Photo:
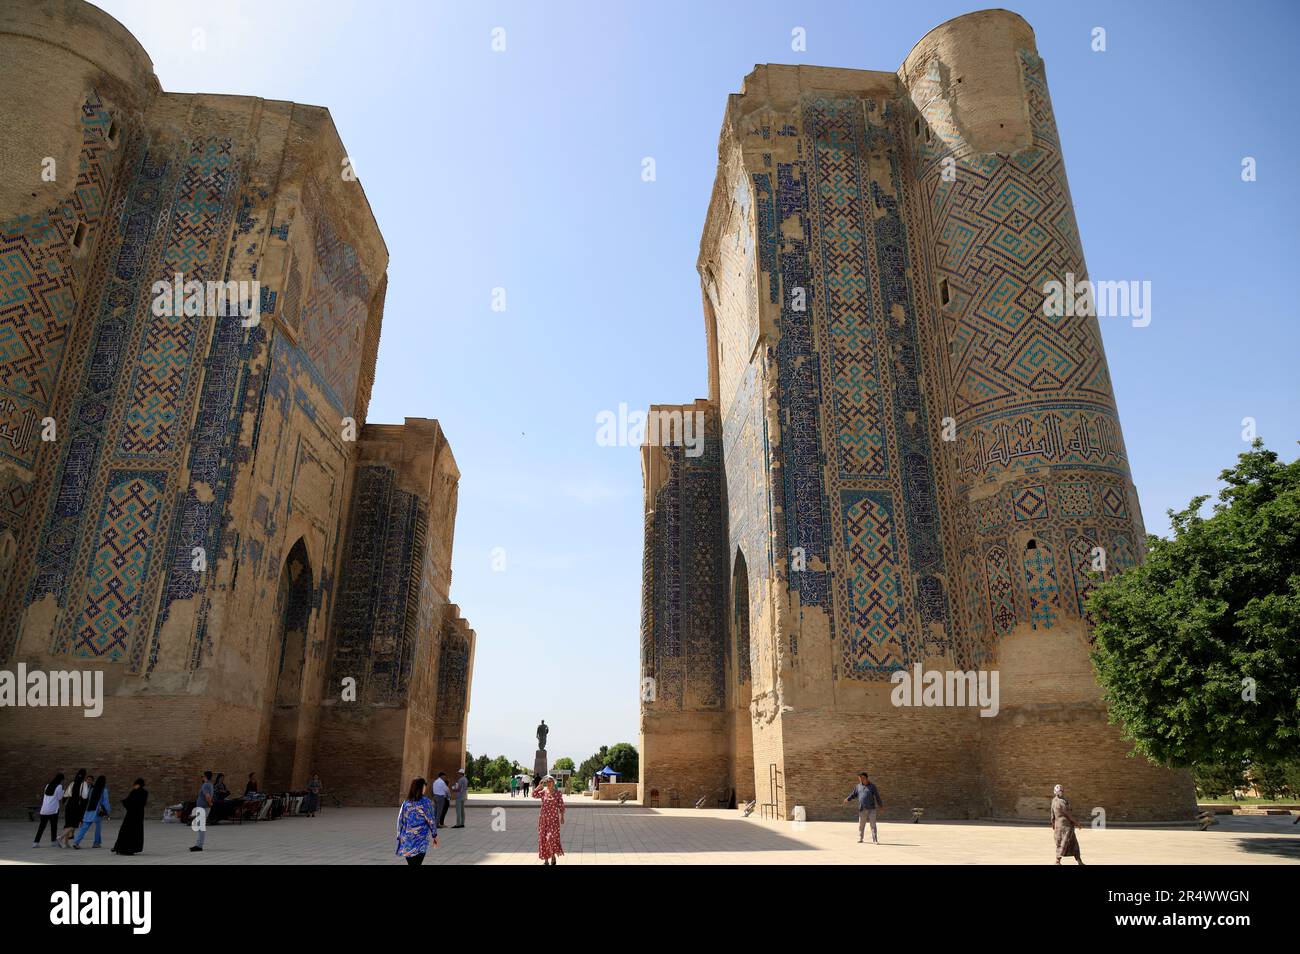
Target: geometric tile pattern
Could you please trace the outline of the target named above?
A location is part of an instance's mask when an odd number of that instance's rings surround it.
[[[950,373],[959,427],[977,415],[1070,399],[1113,413],[1111,385],[1095,322],[1083,316],[1054,318],[1043,315],[1043,282],[1070,272],[1081,277],[1086,273],[1040,59],[1025,53],[1022,66],[1035,136],[1033,146],[1010,156],[957,156],[957,175],[944,178],[937,160],[964,138],[941,91],[937,61],[913,93],[918,102],[926,103],[925,119],[936,134],[922,150],[924,160],[933,160],[923,180],[933,214],[937,268],[947,281],[954,307],[944,311],[952,343]]]
[[[1092,510],[1091,497],[1088,482],[1063,482],[1056,485],[1060,512],[1061,516],[1089,516]]]
[[[982,548],[990,613],[1013,625],[1015,600],[1024,600],[1034,629],[1052,629],[1063,610],[1073,617],[1095,581],[1081,573],[1086,542],[1088,567],[1107,520],[1128,520],[1125,492],[1129,472],[1097,320],[1085,315],[1055,317],[1044,314],[1044,282],[1087,275],[1041,59],[1022,49],[1019,62],[1032,140],[1012,154],[982,154],[968,140],[969,130],[951,113],[952,96],[937,61],[911,83],[911,98],[921,111],[912,154],[932,256],[936,302],[938,349],[957,427],[955,495],[960,502],[977,493],[980,499],[960,504],[961,533],[973,535]],[[999,517],[1003,500],[1019,526],[1034,526],[1036,547],[1021,552]],[[1000,576],[1007,552],[1016,553],[1017,569],[1005,582]],[[1061,525],[1075,518],[1086,518],[1087,527]],[[997,494],[986,495],[982,487],[996,482]],[[1058,548],[1070,565],[1055,565]],[[1060,479],[1043,480],[1048,470],[1059,472]],[[994,622],[994,637],[1010,631]]]
[[[210,410],[219,403],[222,415],[231,413],[235,395],[228,383],[246,370],[246,359],[227,369],[200,361],[215,328],[212,315],[154,315],[151,282],[161,280],[205,281],[219,279],[241,166],[230,139],[200,137],[175,144],[160,141],[147,151],[139,136],[126,135],[116,149],[124,183],[115,195],[87,265],[93,300],[83,311],[86,326],[66,364],[58,453],[29,563],[19,567],[29,601],[51,595],[64,610],[56,626],[52,649],[122,658],[137,673],[153,640],[153,607],[175,549],[167,545],[178,498],[173,484],[188,452],[190,477],[220,492],[221,481],[209,482],[216,459],[186,443],[209,433],[212,415],[196,408],[202,379]],[[146,475],[135,511],[121,511],[119,474]],[[139,517],[131,549],[122,549],[122,521],[147,510],[149,522]],[[188,545],[183,560],[186,578],[195,579]],[[224,507],[224,496],[206,504],[214,512]],[[182,512],[177,524],[193,524],[194,515]],[[227,342],[230,336],[218,325],[217,341]],[[9,603],[10,622],[20,601]]]
[[[1049,516],[1046,492],[1043,485],[1023,488],[1013,496],[1013,512],[1017,521],[1044,519]]]
[[[891,672],[902,668],[908,659],[905,602],[896,555],[896,542],[892,517],[885,504],[865,495],[845,506],[845,543],[848,554],[849,623],[843,642],[843,667],[846,673],[864,670],[877,673]]]
[[[128,652],[131,635],[140,615],[140,594],[148,568],[166,480],[165,472],[113,472],[104,502],[98,535],[98,548],[90,564],[90,574],[73,648],[74,656],[117,660]]]
[[[818,426],[835,446],[833,459],[824,462],[811,441],[785,453],[802,472],[814,473],[845,542],[830,554],[839,575],[833,611],[842,654],[840,673],[852,679],[878,679],[922,656],[946,651],[951,628],[943,538],[931,444],[934,436],[922,387],[922,347],[900,196],[905,194],[895,118],[888,112],[865,115],[860,97],[812,98],[802,103],[803,144],[809,146],[807,162],[777,164],[777,217],[781,226],[782,348],[783,402],[793,418],[811,400]],[[894,565],[873,570],[896,603],[887,605],[881,593],[867,594],[864,569],[856,563],[852,548],[865,546],[864,492],[890,517],[890,544],[872,552],[878,560],[887,552]],[[796,285],[807,294],[807,315],[794,314],[787,304]],[[876,627],[867,638],[858,631],[884,622],[895,628],[886,648]],[[825,388],[813,375],[819,366],[833,369]],[[879,601],[864,618],[863,599]],[[801,590],[800,603],[815,603]]]
[[[105,206],[112,157],[106,135],[112,118],[97,92],[91,91],[81,109],[81,145],[74,187],[58,204],[40,214],[0,223],[0,458],[30,469],[34,464],[41,419],[47,414],[61,365],[67,333],[78,303],[71,239],[79,221],[89,226],[89,241],[94,242]],[[69,172],[57,169],[60,183]]]
[[[57,457],[57,450],[40,442],[43,418],[56,415],[57,384],[70,360],[67,348],[82,346],[69,338],[90,268],[104,242],[100,238],[110,201],[110,187],[125,150],[111,150],[107,135],[113,118],[96,90],[89,91],[79,113],[81,146],[75,168],[56,169],[62,200],[41,212],[0,223],[0,534],[12,534],[18,545],[0,577],[0,659],[7,658],[15,640],[36,548],[41,509],[49,487],[43,476]],[[80,221],[88,227],[87,251],[75,257],[70,242]],[[60,437],[67,437],[60,419]],[[70,189],[64,184],[75,175]],[[43,475],[33,483],[32,473]]]
[[[438,667],[437,718],[442,721],[453,721],[459,718],[464,711],[467,700],[469,669],[469,646],[467,640],[444,628],[440,650]]]
[[[970,627],[967,637],[972,649],[972,655],[976,666],[981,665],[986,657],[989,646],[988,622],[986,608],[985,591],[979,558],[974,552],[967,552],[963,559],[965,582],[966,609]]]
[[[329,392],[347,415],[353,414],[366,324],[369,311],[370,290],[359,259],[354,249],[337,234],[313,186],[307,190],[306,205],[319,211],[314,215],[316,264],[311,278],[310,289],[299,318],[301,344],[305,353],[325,381]]]
[[[779,297],[781,336],[777,344],[777,372],[783,416],[782,429],[786,570],[791,588],[797,591],[802,605],[830,610],[830,579],[823,567],[830,566],[832,541],[830,503],[824,477],[822,414],[830,399],[823,394],[823,369],[831,360],[817,344],[814,320],[818,300],[809,253],[811,241],[807,188],[794,164],[779,164],[775,190],[769,174],[753,174],[757,206],[773,208],[762,220],[770,222],[771,235],[760,235],[760,249],[778,268],[781,280],[772,286]],[[785,237],[780,225],[787,215],[798,216],[803,237]],[[794,570],[792,554],[798,549],[804,553],[806,569]],[[803,307],[796,306],[795,288],[805,289]],[[797,656],[797,645],[788,649]]]
[[[722,507],[721,439],[716,415],[708,411],[700,455],[688,458],[682,444],[662,444],[651,452],[662,456],[668,470],[655,498],[653,513],[646,516],[647,542],[653,567],[645,584],[651,594],[641,633],[643,677],[653,677],[656,709],[716,709],[725,705],[730,581]]]
[[[981,534],[996,530],[1005,526],[1006,520],[1006,499],[1003,494],[999,493],[982,499],[971,501],[971,507],[975,520],[976,530]]]
[[[1128,514],[1124,494],[1117,488],[1113,486],[1107,486],[1101,491],[1100,498],[1103,512],[1108,516],[1118,518],[1126,518]]]
[[[849,99],[841,110],[831,101],[818,102],[810,110],[817,188],[816,214],[819,227],[819,273],[825,297],[824,308],[831,345],[832,399],[840,473],[842,477],[883,476],[888,470],[882,385],[876,370],[882,343],[876,339],[871,302],[872,293],[866,256],[868,247],[864,231],[866,211],[858,176],[859,150],[854,119],[857,102]]]
[[[1023,557],[1025,583],[1029,609],[1029,621],[1034,629],[1050,629],[1056,624],[1061,608],[1059,587],[1053,553],[1050,546],[1041,540],[1031,542],[1034,546],[1027,545]]]
[[[335,651],[332,660],[332,680],[354,677],[358,685],[358,701],[376,703],[403,697],[410,675],[409,664],[417,637],[417,618],[425,535],[427,531],[427,508],[417,496],[397,487],[394,469],[380,465],[358,466],[353,491],[352,515],[334,619]]]
[[[994,633],[998,636],[1003,636],[1011,632],[1017,622],[1015,598],[1010,562],[1007,551],[1001,547],[991,547],[985,555],[985,569],[987,576],[988,594]]]
[[[1119,574],[1136,565],[1136,558],[1131,540],[1128,534],[1122,533],[1115,535],[1107,566],[1108,574]]]
[[[129,455],[148,455],[169,451],[177,438],[194,353],[215,317],[180,314],[154,315],[152,310],[133,374],[130,403],[120,438],[120,452]],[[158,278],[171,284],[180,273],[184,282],[216,280],[226,237],[221,227],[230,189],[235,179],[235,161],[230,140],[201,140],[190,144],[190,152],[178,191],[171,206],[170,239],[156,271]],[[236,323],[238,318],[217,316],[214,320]]]
[[[1076,536],[1069,543],[1069,554],[1075,592],[1078,615],[1087,619],[1085,603],[1088,596],[1099,584],[1102,574],[1093,568],[1094,556],[1093,552],[1097,545],[1093,539],[1087,536]]]
[[[192,551],[199,546],[214,561],[225,555],[222,548],[223,528],[235,463],[240,455],[237,446],[252,356],[266,349],[268,322],[245,330],[236,318],[216,316],[212,321],[211,340],[204,360],[195,420],[188,439],[186,457],[189,481],[177,503],[164,555],[166,566],[163,593],[146,658],[146,642],[141,640],[132,656],[132,670],[153,671],[162,628],[170,616],[170,607],[175,601],[192,599],[203,590],[209,577],[192,569]],[[248,235],[258,229],[260,220],[254,211],[267,194],[250,186],[240,198],[235,219],[235,235]],[[256,273],[255,246],[237,256],[235,243],[229,250],[220,280],[229,281],[234,275]],[[195,638],[190,660],[191,669],[199,666],[205,642],[209,599],[206,591],[195,610]],[[308,582],[324,586],[329,570]],[[305,549],[300,562],[309,570]],[[318,591],[312,586],[313,599],[318,598]]]
[[[144,153],[124,145],[130,154],[121,158],[127,187],[101,237],[95,267],[104,271],[99,298],[84,311],[88,327],[82,351],[70,359],[65,373],[79,383],[61,429],[60,454],[31,572],[28,598],[34,600],[51,593],[61,606],[68,606],[67,584],[85,576],[74,569],[96,527],[86,527],[106,489],[101,476],[101,454],[111,432],[116,399],[122,384],[121,364],[129,358],[132,338],[137,324],[137,308],[146,274],[143,264],[166,203],[167,161],[156,153]],[[55,645],[67,646],[61,636]]]

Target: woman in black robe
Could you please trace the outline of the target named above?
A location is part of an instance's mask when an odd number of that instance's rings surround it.
[[[67,790],[64,828],[59,841],[62,847],[68,847],[73,836],[81,824],[86,807],[87,795],[89,788],[85,785],[87,774],[87,769],[79,769],[72,783]]]
[[[133,855],[143,850],[144,830],[143,832],[144,810],[148,797],[144,779],[138,777],[127,797],[122,800],[126,813],[119,830],[117,839],[112,851],[120,855]]]

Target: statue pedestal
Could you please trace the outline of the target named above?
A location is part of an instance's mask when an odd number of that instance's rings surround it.
[[[536,750],[533,770],[535,775],[540,776],[544,776],[549,773],[547,754],[545,749]]]

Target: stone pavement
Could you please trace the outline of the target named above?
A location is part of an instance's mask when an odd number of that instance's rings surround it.
[[[798,830],[793,823],[741,817],[735,810],[658,810],[577,799],[564,825],[565,864],[1050,864],[1054,856],[1048,827],[966,822],[882,822],[880,846],[857,843],[855,821],[810,822]],[[25,821],[0,821],[0,864],[119,865],[184,864],[397,864],[393,851],[396,807],[328,809],[314,818],[292,817],[272,822],[218,825],[209,831],[204,853],[189,853],[194,836],[185,826],[146,821],[144,854],[122,859],[110,853],[119,821],[113,818],[105,827],[104,848],[91,851],[89,833],[80,851],[30,847],[36,826]],[[1300,864],[1300,827],[1290,817],[1228,818],[1206,832],[1178,828],[1085,830],[1080,837],[1084,861],[1089,864]],[[465,830],[444,830],[425,864],[540,864],[536,855],[537,807],[521,799],[472,797]],[[506,830],[493,830],[494,811]]]

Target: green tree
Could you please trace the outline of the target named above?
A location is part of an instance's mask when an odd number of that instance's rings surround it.
[[[577,771],[576,778],[584,784],[606,764],[609,747],[602,745],[597,752],[582,762]]]
[[[1269,799],[1276,799],[1300,796],[1300,759],[1292,759],[1251,766],[1249,773],[1250,779],[1255,785],[1262,797]]]
[[[1235,799],[1235,790],[1246,785],[1246,763],[1238,759],[1220,763],[1198,763],[1193,769],[1197,792],[1200,797],[1209,798],[1224,796]]]
[[[1098,587],[1087,603],[1095,623],[1094,665],[1109,702],[1112,721],[1122,724],[1138,750],[1154,760],[1175,766],[1223,765],[1249,761],[1258,769],[1292,757],[1300,744],[1300,461],[1284,464],[1259,441],[1219,478],[1226,483],[1209,518],[1198,514],[1207,497],[1197,497],[1181,512],[1170,511],[1173,538],[1149,537],[1146,561]]]
[[[564,770],[575,771],[575,765],[572,759],[567,757],[563,757],[556,759],[552,768],[555,770]]]
[[[610,747],[606,755],[606,759],[611,768],[618,773],[620,782],[634,782],[639,780],[639,758],[637,749],[632,744],[623,742]]]

